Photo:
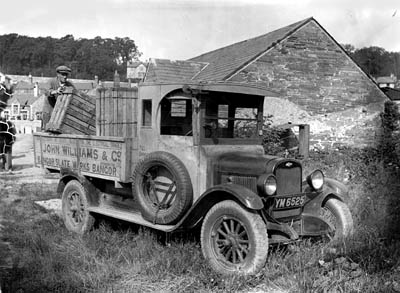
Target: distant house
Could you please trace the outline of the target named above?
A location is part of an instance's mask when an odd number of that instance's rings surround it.
[[[329,33],[313,18],[308,18],[260,36],[208,52],[186,61],[178,61],[153,60],[149,63],[145,79],[147,81],[185,80],[198,81],[220,81],[257,84],[265,87],[280,94],[280,98],[266,97],[264,105],[265,113],[270,116],[275,125],[309,123],[311,131],[311,145],[317,148],[336,148],[344,145],[367,146],[375,142],[380,130],[380,121],[379,114],[383,109],[384,101],[389,100],[375,82],[355,62]]]
[[[136,83],[143,80],[145,76],[145,74],[147,70],[146,63],[139,61],[135,61],[137,62],[131,62],[127,64],[127,79],[132,81],[132,82]]]
[[[34,97],[33,95],[25,93],[17,93],[12,96],[8,102],[8,106],[3,112],[3,116],[8,120],[32,120],[37,119],[36,114],[37,108],[36,110],[34,106],[34,102],[38,100],[38,97]]]
[[[376,82],[380,88],[387,88],[385,87],[391,88],[395,88],[396,82],[397,82],[397,78],[393,75],[389,76],[377,77]]]

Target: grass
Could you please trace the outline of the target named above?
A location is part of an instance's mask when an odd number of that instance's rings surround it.
[[[45,186],[21,185],[18,190],[7,190],[19,194],[18,199],[0,207],[0,213],[5,221],[1,239],[10,242],[13,249],[11,268],[0,268],[0,280],[3,292],[87,292],[400,292],[400,269],[399,208],[400,199],[396,195],[400,193],[396,170],[364,154],[345,153],[314,154],[305,163],[304,173],[320,167],[330,177],[346,180],[350,190],[348,201],[354,217],[356,231],[353,237],[336,246],[329,246],[321,242],[304,241],[290,246],[272,248],[265,268],[255,276],[224,278],[213,273],[202,257],[198,237],[186,234],[167,235],[147,229],[119,222],[102,221],[98,227],[87,235],[80,236],[69,233],[56,215],[48,213],[32,202],[38,199],[47,199],[53,197],[52,190]],[[0,259],[10,252],[0,249]]]

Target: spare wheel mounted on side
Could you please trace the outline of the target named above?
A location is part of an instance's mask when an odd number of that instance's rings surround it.
[[[193,193],[192,186],[189,174],[182,162],[178,158],[171,154],[166,152],[155,152],[149,154],[137,164],[133,176],[132,189],[134,197],[138,204],[143,218],[154,223],[161,224],[174,224],[180,219],[191,205],[193,201]]]

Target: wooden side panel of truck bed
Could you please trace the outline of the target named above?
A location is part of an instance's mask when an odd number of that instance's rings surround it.
[[[80,135],[71,135],[65,134],[57,135],[45,133],[35,133],[33,137],[34,139],[34,150],[35,166],[55,170],[59,170],[62,168],[68,168],[82,175],[122,182],[130,182],[131,172],[131,155],[132,149],[136,149],[133,145],[134,139],[130,138],[114,137],[103,137]]]

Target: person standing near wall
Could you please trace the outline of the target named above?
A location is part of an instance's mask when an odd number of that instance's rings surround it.
[[[44,129],[46,125],[49,121],[56,102],[59,95],[63,94],[66,88],[71,87],[75,89],[74,84],[67,79],[71,72],[70,68],[64,65],[60,65],[56,69],[57,76],[50,81],[50,87],[45,96],[42,114],[42,129]]]

